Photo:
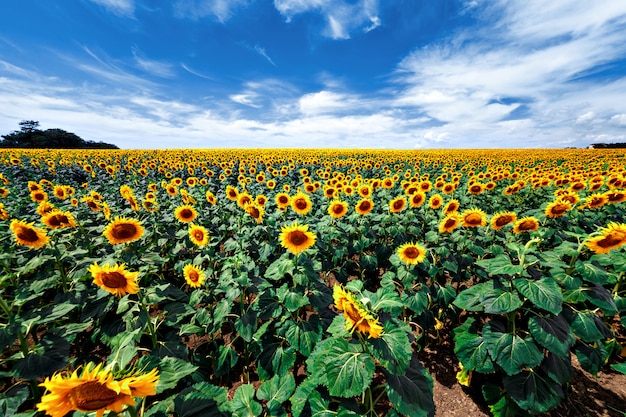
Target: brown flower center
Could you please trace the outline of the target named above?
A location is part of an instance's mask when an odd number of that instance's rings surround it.
[[[111,233],[114,238],[122,240],[131,238],[137,235],[138,231],[135,225],[130,223],[122,223],[120,224],[116,224],[113,228]]]
[[[190,270],[188,274],[188,277],[190,281],[194,282],[198,282],[199,278],[199,276],[198,272],[194,270]]]
[[[415,194],[412,200],[413,204],[418,205],[422,203],[423,201],[423,196],[420,194]]]
[[[344,212],[344,208],[343,205],[337,204],[335,205],[334,205],[332,209],[333,213],[334,213],[338,215],[343,213]]]
[[[359,209],[364,212],[369,210],[371,208],[371,204],[369,202],[365,201],[360,204]]]
[[[39,240],[39,236],[37,234],[35,230],[29,228],[21,227],[17,234],[18,238],[24,241],[31,242],[33,243],[38,241]]]
[[[453,228],[456,224],[456,220],[452,219],[448,219],[444,224],[444,228],[446,229]]]
[[[626,242],[626,234],[618,232],[614,232],[608,234],[602,239],[597,242],[597,245],[603,248],[607,248],[614,247]]]
[[[397,200],[393,202],[393,209],[396,210],[401,210],[404,206],[404,201],[402,200]]]
[[[289,242],[296,246],[300,246],[307,242],[309,238],[308,237],[305,233],[299,230],[291,231],[288,237]]]
[[[420,251],[415,247],[409,247],[404,250],[404,256],[407,258],[411,259],[415,259],[419,257],[420,253]]]
[[[306,209],[308,206],[307,202],[305,199],[301,198],[295,200],[294,204],[297,209],[302,210]]]
[[[102,283],[108,288],[121,288],[127,286],[127,281],[125,276],[117,271],[111,272],[102,272]]]
[[[551,213],[556,215],[560,215],[566,212],[568,207],[566,205],[562,205],[558,204],[560,205],[556,205],[551,209]]]
[[[465,218],[465,223],[469,224],[470,225],[478,225],[482,223],[482,217],[480,214],[476,213],[469,213]]]
[[[117,400],[120,395],[100,383],[96,381],[89,381],[71,389],[67,397],[70,403],[81,411],[95,411],[112,404]]]
[[[287,204],[289,201],[287,197],[285,196],[279,196],[279,199],[278,200],[280,204]]]
[[[201,230],[197,229],[193,231],[193,235],[194,239],[198,241],[202,241],[204,238],[204,232]]]
[[[531,220],[526,220],[522,222],[518,225],[519,230],[533,230],[535,229],[537,225],[536,222],[535,222]]]
[[[506,225],[513,221],[513,220],[512,216],[508,215],[504,215],[506,216],[501,216],[497,218],[495,222],[496,226],[501,227]]]

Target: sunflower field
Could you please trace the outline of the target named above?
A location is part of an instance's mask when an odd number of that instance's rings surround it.
[[[618,150],[530,150],[380,151],[358,150],[42,150],[2,149],[0,159],[0,416],[251,416],[434,416],[433,379],[424,366],[419,353],[445,342],[453,343],[458,383],[480,389],[494,416],[536,415],[554,409],[567,397],[574,355],[585,370],[593,374],[610,368],[626,374],[626,155]]]

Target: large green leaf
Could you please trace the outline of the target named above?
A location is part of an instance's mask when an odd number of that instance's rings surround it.
[[[600,308],[605,315],[611,316],[617,313],[618,309],[614,301],[610,291],[606,288],[598,284],[592,283],[588,289],[584,293],[588,301]]]
[[[602,344],[598,343],[593,346],[581,343],[576,345],[575,350],[576,355],[583,369],[595,376],[596,376],[605,364],[608,357],[608,353]]]
[[[407,332],[399,327],[391,321],[385,322],[384,331],[380,338],[368,340],[372,347],[372,353],[381,364],[391,373],[396,375],[403,374],[408,366],[412,355],[412,348],[407,335]]]
[[[462,309],[470,311],[483,311],[484,309],[483,299],[487,293],[493,290],[493,281],[488,281],[488,282],[476,284],[460,292],[455,299],[453,303],[456,306]]]
[[[516,292],[505,291],[499,288],[495,288],[487,292],[483,296],[484,312],[490,314],[505,314],[517,310],[523,305],[523,301],[521,300]]]
[[[573,375],[573,368],[571,364],[571,358],[569,354],[565,357],[562,357],[552,353],[549,353],[542,363],[540,367],[553,381],[560,385],[563,385],[569,382]]]
[[[303,307],[310,304],[309,298],[304,294],[303,295],[303,290],[299,290],[299,287],[294,291],[285,284],[279,288],[276,293],[278,299],[282,300],[283,305],[289,310],[287,311],[294,312]]]
[[[174,397],[174,410],[177,415],[188,417],[220,417],[225,415],[220,410],[219,405],[226,402],[228,394],[225,388],[214,386],[206,382],[201,382],[194,385],[188,393],[184,391]]]
[[[415,417],[428,416],[434,416],[435,408],[433,397],[433,380],[429,373],[423,368],[416,356],[413,356],[407,369],[405,375],[393,375],[383,370],[387,382],[386,387],[387,396],[394,408],[404,415]]]
[[[38,377],[51,375],[54,372],[66,366],[69,360],[70,344],[67,340],[53,333],[46,333],[38,345],[24,358],[18,360],[14,363],[13,370],[19,377],[26,379],[34,379]]]
[[[413,292],[410,290],[404,291],[401,296],[401,300],[407,308],[413,311],[416,315],[420,315],[425,311],[428,306],[429,302],[429,292],[427,286],[423,286],[419,291]]]
[[[549,312],[557,316],[562,311],[563,298],[561,289],[554,279],[548,277],[544,277],[538,280],[531,280],[524,278],[520,278],[513,280],[513,283],[520,293],[536,306]]]
[[[293,274],[295,270],[296,265],[294,259],[288,256],[284,256],[279,258],[269,265],[266,271],[264,277],[274,281],[282,279],[286,274]]]
[[[255,391],[252,384],[242,384],[236,391],[232,400],[227,403],[228,408],[236,417],[258,417],[263,411],[261,404],[254,400]]]
[[[288,372],[294,365],[296,358],[295,348],[292,346],[283,346],[282,342],[272,343],[268,343],[263,344],[263,349],[259,355],[258,364],[258,372],[261,380],[268,380],[277,374],[282,375]]]
[[[594,319],[595,314],[588,311],[575,311],[573,314],[573,320],[570,321],[570,325],[576,336],[580,337],[584,341],[588,343],[592,343],[602,339],[603,335],[596,325],[596,321]]]
[[[320,342],[322,335],[322,327],[318,315],[314,315],[310,317],[308,321],[300,321],[296,322],[292,320],[287,320],[283,325],[281,330],[288,341],[296,350],[306,357],[310,355],[316,343]]]
[[[218,352],[217,361],[215,366],[214,373],[216,376],[220,376],[228,374],[232,369],[238,361],[239,357],[237,352],[232,345],[220,345],[218,348]]]
[[[267,407],[272,408],[273,403],[281,404],[289,398],[295,390],[296,386],[294,377],[292,373],[287,373],[281,376],[277,374],[268,381],[264,382],[258,389],[257,394],[258,399],[267,401]]]
[[[610,278],[605,269],[598,265],[594,263],[589,261],[585,262],[578,260],[575,264],[575,269],[583,278],[586,281],[602,285],[610,283]]]
[[[303,411],[311,396],[315,389],[319,384],[314,377],[308,377],[303,380],[296,388],[294,394],[288,399],[291,403],[291,410],[293,417],[299,417]]]
[[[528,324],[529,330],[535,341],[548,350],[562,357],[568,356],[571,347],[575,341],[573,333],[569,325],[563,316],[560,315],[555,317],[541,317],[535,316],[530,318]]]
[[[477,261],[474,263],[484,268],[489,274],[494,275],[515,275],[521,273],[523,270],[523,266],[519,265],[513,265],[513,264],[509,256],[505,254],[498,254],[495,258],[489,259],[483,259]]]
[[[254,334],[257,329],[257,318],[255,310],[250,310],[236,319],[235,324],[235,328],[237,332],[241,337],[241,338],[247,342],[251,342]]]
[[[506,390],[509,394],[521,408],[532,414],[537,414],[546,412],[558,406],[561,401],[565,396],[560,385],[556,384],[551,380],[533,371],[523,371],[512,375],[507,375],[503,377],[503,384]]]
[[[331,338],[327,343],[323,344],[321,349],[313,359],[315,365],[313,370],[314,376],[319,374],[320,370],[324,373],[326,379],[322,383],[327,386],[331,395],[341,397],[351,397],[359,395],[367,389],[371,383],[375,368],[375,362],[372,356],[363,352],[360,344],[348,343],[345,339],[339,338]]]
[[[483,338],[487,344],[487,348],[490,354],[495,360],[497,364],[501,366],[507,375],[514,375],[520,372],[525,368],[532,368],[540,364],[543,359],[543,355],[530,335],[525,340],[515,334],[503,332],[501,326],[495,325],[492,320],[483,327]]]
[[[0,415],[7,417],[10,417],[17,413],[18,409],[27,400],[30,395],[30,391],[27,385],[15,385],[4,392],[0,394]]]
[[[475,328],[475,318],[470,317],[460,326],[454,329],[454,350],[455,354],[466,370],[474,370],[483,373],[493,373],[495,369],[484,338],[478,334]]]
[[[160,360],[159,369],[160,376],[156,391],[160,393],[168,389],[175,388],[182,379],[196,371],[198,367],[182,359],[171,357],[165,357]]]

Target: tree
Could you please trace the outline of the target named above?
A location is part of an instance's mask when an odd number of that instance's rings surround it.
[[[65,149],[119,149],[114,145],[101,142],[86,141],[75,134],[58,128],[43,131],[39,129],[39,122],[31,120],[24,120],[19,123],[20,130],[6,135],[2,135],[3,140],[0,143],[0,147],[5,148],[42,148]]]

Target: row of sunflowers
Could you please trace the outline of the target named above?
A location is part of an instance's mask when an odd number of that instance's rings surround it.
[[[492,413],[497,416],[538,414],[556,408],[566,398],[575,354],[584,369],[594,374],[611,367],[626,374],[626,267],[625,246],[626,157],[616,150],[381,151],[315,150],[56,151],[0,150],[0,343],[0,407],[6,416],[62,415],[199,416],[209,415],[264,416],[433,416],[433,379],[421,362],[422,351],[453,343],[458,383],[480,388]]]

